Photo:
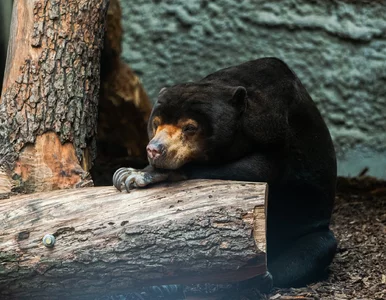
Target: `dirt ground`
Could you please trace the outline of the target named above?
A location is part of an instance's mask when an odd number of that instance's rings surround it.
[[[190,286],[185,288],[186,299],[237,300],[312,300],[316,299],[335,300],[353,299],[370,300],[386,299],[386,181],[381,181],[370,177],[363,176],[358,178],[339,178],[338,182],[336,202],[332,222],[332,228],[339,242],[338,252],[330,268],[329,277],[324,281],[313,284],[303,288],[291,289],[274,289],[269,295],[261,294],[257,291],[248,292],[240,291],[234,293],[235,289],[230,286]],[[166,298],[164,292],[162,297],[156,297],[139,293],[109,297],[109,299],[183,299],[179,297]],[[175,295],[182,293],[171,292]]]

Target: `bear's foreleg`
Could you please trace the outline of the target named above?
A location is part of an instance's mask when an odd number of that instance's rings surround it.
[[[327,230],[311,233],[303,236],[293,241],[289,247],[282,247],[284,248],[280,253],[273,257],[270,257],[268,252],[268,269],[273,277],[273,284],[277,287],[302,287],[319,279],[326,274],[326,270],[333,258],[337,247],[337,242],[333,234],[330,230],[326,229]]]

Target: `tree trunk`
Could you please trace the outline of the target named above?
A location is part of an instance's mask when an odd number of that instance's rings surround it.
[[[115,147],[124,149],[125,155],[142,159],[147,163],[146,147],[148,142],[147,129],[147,123],[152,107],[149,99],[139,79],[126,63],[122,62],[121,55],[122,27],[121,26],[121,9],[118,0],[111,0],[107,14],[106,31],[101,62],[101,93],[99,103],[98,132],[98,145],[114,145]],[[112,155],[111,151],[105,151],[104,155],[110,155],[110,160],[117,155],[119,149],[116,149]],[[109,176],[109,184],[111,184],[111,176]],[[97,151],[99,155],[101,151]]]
[[[121,44],[123,31],[121,25],[121,9],[118,0],[111,0],[107,14],[105,37],[101,60],[101,84],[98,111],[98,129],[97,142],[98,154],[91,172],[95,185],[111,185],[111,179],[115,171],[123,165],[128,165],[134,168],[142,169],[148,165],[146,150],[146,146],[148,142],[147,123],[151,110],[151,103],[138,77],[121,58]],[[127,31],[128,35],[133,34]]]
[[[148,285],[209,282],[216,283],[241,281],[266,272],[265,249],[265,224],[266,184],[212,180],[194,180],[169,184],[165,184],[129,193],[120,193],[111,187],[105,187],[58,191],[12,198],[0,201],[0,222],[2,229],[0,236],[0,298],[74,299],[122,292]],[[41,243],[45,234],[51,234],[57,239],[54,247],[48,248]]]
[[[5,182],[4,177],[16,179],[13,183],[22,190],[29,192],[88,185],[92,184],[88,171],[95,156],[97,108],[100,82],[100,56],[103,40],[108,0],[83,0],[79,1],[53,0],[15,0],[12,19],[10,39],[0,109],[0,162],[2,166],[0,178],[1,189],[7,189],[9,183]]]

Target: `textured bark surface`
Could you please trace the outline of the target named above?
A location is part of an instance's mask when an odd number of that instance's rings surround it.
[[[6,168],[0,165],[0,199],[9,197],[9,196],[12,186],[8,173]]]
[[[100,80],[100,54],[103,43],[105,16],[109,0],[88,0],[76,1],[54,0],[15,0],[14,5],[9,48],[0,108],[0,135],[2,163],[13,172],[16,160],[25,175],[15,172],[11,175],[28,191],[42,190],[41,185],[52,189],[53,186],[46,183],[56,177],[74,177],[65,184],[58,184],[54,187],[67,187],[68,182],[80,183],[89,180],[87,173],[96,154],[95,148],[97,109]],[[62,172],[60,159],[45,165],[38,161],[33,165],[22,158],[41,151],[36,145],[37,137],[48,138],[43,135],[48,132],[54,134],[61,144],[68,143],[64,152],[75,153],[75,160],[69,168],[69,172]],[[34,176],[43,172],[45,176]],[[25,155],[20,155],[21,151],[26,151]],[[48,172],[42,170],[49,168]]]
[[[60,298],[73,299],[120,292],[147,285],[177,283],[222,282],[240,281],[266,272],[265,251],[265,204],[267,193],[266,184],[212,180],[192,180],[169,185],[165,184],[142,190],[136,190],[131,193],[120,193],[111,187],[105,187],[58,191],[11,198],[0,201],[0,222],[2,229],[0,236],[0,298],[26,298],[53,299]],[[54,234],[56,241],[54,248],[46,248],[41,241],[44,234]]]

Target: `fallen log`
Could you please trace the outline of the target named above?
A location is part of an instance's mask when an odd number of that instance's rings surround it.
[[[258,183],[212,180],[192,180],[170,184],[163,184],[129,193],[121,193],[110,187],[104,187],[64,190],[13,197],[0,200],[0,298],[37,298],[41,299],[86,298],[92,296],[118,293],[149,285],[191,283],[219,283],[240,281],[266,273],[265,236],[265,208],[268,186],[264,183]],[[55,237],[55,244],[45,246],[41,240],[47,233]]]

